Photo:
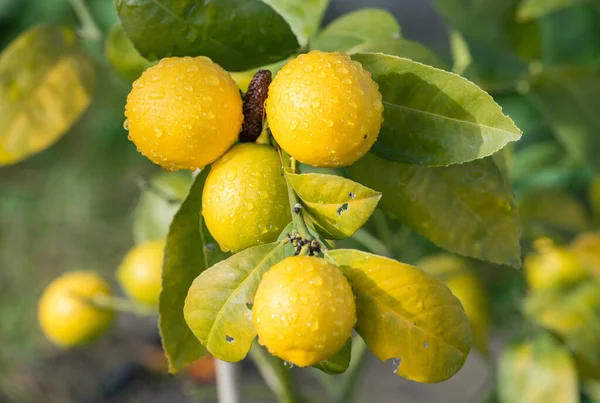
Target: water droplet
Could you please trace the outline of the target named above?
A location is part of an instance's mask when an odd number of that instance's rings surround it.
[[[126,119],[123,124],[123,128],[128,131],[129,129],[129,123],[128,119]]]
[[[193,87],[190,85],[186,85],[185,87],[184,85],[184,89],[189,92],[192,92],[193,91]]]
[[[312,109],[313,108],[318,108],[320,105],[320,100],[316,99],[311,102]]]
[[[244,207],[249,210],[253,210],[255,206],[254,207],[254,202],[250,200],[246,199],[245,201],[244,199]]]
[[[401,364],[401,361],[403,361],[399,358],[394,358],[390,360],[393,366],[393,373],[396,374]]]
[[[164,87],[160,87],[155,90],[148,95],[148,98],[152,100],[163,99],[165,96],[165,89]]]
[[[232,167],[227,171],[226,175],[226,179],[230,181],[232,181],[236,179],[237,177],[237,169],[234,167]]]
[[[290,362],[286,361],[284,361],[284,367],[290,369],[294,367],[294,364]]]
[[[307,73],[311,72],[313,70],[313,66],[309,64],[304,67],[304,71]]]
[[[156,137],[158,138],[162,137],[163,133],[163,130],[161,128],[155,127],[154,129]]]
[[[429,347],[429,343],[427,342],[424,343],[424,348],[428,348]]]

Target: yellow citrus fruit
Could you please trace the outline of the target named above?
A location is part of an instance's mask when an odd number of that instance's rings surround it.
[[[202,212],[207,228],[223,250],[236,252],[254,245],[275,241],[280,233],[291,220],[287,189],[278,154],[271,146],[246,143],[235,146],[213,165],[205,183],[202,198]]]
[[[125,113],[130,138],[144,155],[167,170],[183,169],[195,170],[213,162],[226,152],[237,139],[243,119],[241,98],[238,87],[226,71],[206,57],[163,58],[158,64],[149,68],[133,83],[133,87],[127,98]]]
[[[166,242],[163,240],[154,240],[134,246],[126,255],[117,272],[117,278],[125,293],[132,299],[141,303],[150,305],[157,306],[161,287],[161,281],[162,267]]]
[[[583,280],[588,277],[588,272],[578,257],[574,252],[563,247],[557,246],[548,238],[540,238],[535,243],[536,253],[533,253],[526,257],[524,264],[524,269],[526,278],[529,285],[532,290],[552,288],[571,285]]]
[[[381,126],[383,109],[382,97],[378,90],[378,86],[360,64],[344,54],[314,51],[301,55],[287,63],[279,72],[271,84],[266,105],[268,124],[278,144],[297,160],[310,165],[322,167],[336,167],[349,165],[367,153],[376,140]]]
[[[473,271],[465,260],[456,256],[445,254],[439,254],[422,259],[416,266],[444,281],[453,294],[459,299],[469,320],[475,347],[484,355],[488,355],[489,336],[491,325],[491,316],[489,299],[487,293],[483,284]]]
[[[353,327],[356,321],[356,310],[354,298],[350,285],[338,267],[320,258],[305,256],[295,256],[287,258],[273,266],[263,277],[256,293],[253,308],[253,320],[259,339],[259,343],[267,347],[270,353],[301,367],[312,365],[328,358],[335,354],[351,336]]]
[[[109,284],[96,273],[91,271],[74,271],[62,275],[48,285],[39,301],[38,310],[38,317],[42,330],[49,339],[56,344],[63,347],[72,347],[91,342],[100,336],[110,327],[114,315],[112,311],[106,310],[91,305],[84,299],[99,295],[111,295]]]

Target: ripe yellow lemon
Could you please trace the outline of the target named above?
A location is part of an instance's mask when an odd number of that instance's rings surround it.
[[[382,98],[377,85],[366,70],[357,62],[352,60],[345,54],[314,51],[301,55],[287,63],[279,72],[270,86],[266,107],[268,124],[279,145],[300,162],[319,167],[338,167],[350,165],[367,153],[376,140],[381,126],[383,109]]]
[[[42,330],[49,339],[56,344],[63,347],[72,347],[91,342],[103,334],[110,326],[114,316],[113,312],[92,306],[84,299],[99,295],[111,295],[109,284],[93,271],[74,271],[62,275],[48,285],[39,301],[38,310],[38,317]]]
[[[563,247],[555,245],[549,238],[540,238],[534,243],[538,253],[531,254],[525,258],[524,266],[525,276],[529,285],[532,290],[543,289],[572,285],[587,278],[589,274],[575,252],[569,250]]]
[[[134,246],[126,255],[117,272],[117,278],[124,291],[128,297],[141,303],[150,305],[157,306],[161,288],[161,281],[162,267],[166,242],[163,240],[154,240]]]
[[[301,367],[312,365],[328,358],[335,354],[351,336],[353,327],[356,321],[356,308],[353,294],[350,285],[338,267],[320,258],[305,256],[295,256],[287,258],[273,266],[263,277],[256,294],[253,307],[253,319],[259,339],[259,343],[266,346],[270,353]]]
[[[234,147],[213,165],[205,183],[202,198],[202,213],[208,230],[218,243],[223,251],[237,252],[251,246],[274,241],[291,220],[291,216],[286,185],[279,157],[276,151],[270,146],[246,143]]]
[[[163,58],[158,64],[149,68],[133,83],[133,87],[127,98],[125,113],[130,138],[144,155],[167,170],[186,169],[195,170],[213,162],[225,153],[235,142],[240,131],[243,118],[241,97],[237,85],[226,71],[206,57]]]

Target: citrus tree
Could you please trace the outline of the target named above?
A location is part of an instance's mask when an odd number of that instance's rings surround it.
[[[118,269],[117,278],[135,305],[114,296],[92,272],[72,273],[53,282],[41,297],[39,313],[44,332],[58,345],[69,346],[90,342],[109,326],[112,310],[131,309],[139,313],[158,312],[160,333],[171,373],[176,373],[206,353],[224,362],[238,362],[250,354],[281,402],[300,400],[286,367],[313,367],[336,401],[347,401],[366,351],[393,364],[393,371],[404,378],[425,383],[442,382],[461,369],[474,343],[484,353],[489,319],[476,306],[488,296],[470,293],[460,296],[460,288],[476,289],[479,281],[466,270],[452,282],[444,278],[444,267],[463,267],[460,257],[448,256],[411,265],[427,251],[442,249],[453,254],[515,268],[521,267],[520,233],[516,204],[510,185],[508,145],[520,139],[522,133],[487,91],[526,90],[541,77],[528,63],[539,55],[533,45],[502,36],[495,55],[480,49],[495,38],[470,29],[472,21],[500,31],[494,19],[514,16],[515,1],[467,18],[439,0],[440,11],[458,29],[452,35],[454,63],[446,63],[425,46],[405,39],[394,16],[380,9],[361,9],[320,27],[327,0],[179,1],[115,0],[119,21],[107,37],[102,53],[98,52],[99,34],[83,2],[72,1],[83,25],[78,35],[71,27],[47,25],[33,27],[7,46],[0,57],[0,164],[14,164],[48,147],[69,129],[90,104],[96,64],[107,62],[133,85],[124,106],[124,127],[138,151],[166,171],[151,179],[135,211],[134,246]],[[514,70],[495,71],[491,65],[507,54],[515,59]],[[407,233],[418,233],[417,246],[407,242]],[[516,29],[531,30],[531,24],[514,22]],[[348,372],[339,379],[325,376]]]

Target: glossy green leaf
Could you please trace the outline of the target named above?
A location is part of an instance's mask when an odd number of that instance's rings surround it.
[[[94,66],[80,48],[75,32],[69,28],[46,25],[33,28],[25,32],[5,48],[0,55],[0,166],[18,162],[49,147],[68,131],[89,105],[95,78]]]
[[[181,0],[176,2],[163,0],[114,0],[123,26],[128,36],[141,54],[151,60],[169,56],[207,56],[227,70],[239,71],[279,61],[295,53],[299,46],[299,42],[285,18],[264,1],[258,0],[226,0],[199,2],[195,0]],[[275,4],[280,4],[281,8],[289,8],[279,1],[271,0]],[[297,0],[290,4],[299,4]],[[318,5],[322,2],[311,2]]]
[[[498,381],[499,403],[579,403],[579,396],[577,374],[574,363],[567,349],[546,333],[540,333],[533,340],[509,346],[499,360]]]
[[[195,279],[189,290],[183,311],[187,323],[194,334],[213,356],[224,361],[235,362],[242,360],[247,354],[256,335],[251,310],[255,294],[263,274],[276,263],[284,259],[284,246],[281,241],[249,248],[218,263],[202,273]]]
[[[503,115],[501,109],[488,94],[469,81],[453,73],[441,70],[406,59],[380,54],[357,54],[352,57],[361,63],[365,69],[371,72],[373,78],[379,85],[379,89],[383,96],[384,110],[384,121],[377,141],[372,148],[372,152],[387,159],[421,165],[440,166],[467,162],[489,156],[502,148],[508,143],[519,139],[522,133],[507,116]]]
[[[367,155],[346,169],[350,178],[371,188],[382,192],[381,208],[393,218],[405,224],[437,245],[452,252],[479,259],[520,268],[520,253],[518,221],[514,198],[505,185],[501,173],[491,158],[474,161],[469,163],[440,168],[428,167],[390,162],[367,153]]]
[[[597,157],[600,153],[600,121],[597,116],[597,110],[596,106],[600,101],[600,77],[594,75],[575,77],[560,74],[546,77],[542,85],[536,88],[531,95],[532,100],[543,114],[546,120],[554,130],[558,141],[576,158],[583,163],[588,163],[596,167],[600,167],[600,161]]]
[[[393,360],[396,366],[395,372],[399,375],[418,382],[441,382],[453,376],[463,365],[471,348],[471,333],[467,317],[460,302],[441,281],[415,267],[387,258],[355,250],[345,250],[341,249],[328,252],[327,257],[337,264],[348,278],[355,294],[357,309],[357,320],[356,329],[371,351],[382,361]]]
[[[517,18],[524,21],[527,20],[539,18],[562,9],[564,9],[583,2],[587,0],[523,0],[520,4],[517,11]]]
[[[331,357],[326,360],[322,361],[317,364],[313,365],[313,367],[318,369],[323,372],[330,375],[335,375],[340,374],[346,371],[350,363],[352,346],[352,339],[350,338],[342,348],[335,354]]]
[[[326,237],[338,239],[349,237],[365,224],[375,209],[381,197],[381,193],[372,190],[360,184],[338,176],[319,174],[292,174],[286,171],[286,179],[298,196],[302,204],[315,224],[323,231]]]
[[[105,41],[105,56],[113,69],[122,77],[130,82],[136,80],[146,69],[154,64],[143,57],[139,53],[134,47],[122,28],[121,24],[117,23],[111,29]]]
[[[136,243],[143,243],[150,240],[161,239],[165,239],[169,231],[169,227],[174,216],[180,207],[181,203],[186,197],[192,184],[192,175],[186,171],[176,171],[169,173],[162,172],[152,177],[149,182],[147,187],[143,190],[134,212],[133,229],[133,238]]]
[[[530,294],[525,301],[524,308],[527,315],[539,325],[558,335],[576,356],[581,361],[588,366],[600,368],[600,283],[589,281],[569,289],[551,289]]]
[[[307,45],[309,39],[319,30],[322,18],[326,9],[329,4],[329,0],[263,0],[263,2],[270,6],[287,21],[301,46]]]
[[[449,33],[449,39],[450,43],[453,62],[453,67],[452,71],[457,74],[462,75],[465,71],[471,64],[473,60],[470,52],[468,44],[464,38],[457,29],[452,29]]]
[[[183,313],[183,309],[186,295],[189,288],[195,278],[212,264],[226,256],[219,249],[207,230],[203,225],[201,213],[201,198],[203,188],[209,169],[205,169],[197,176],[188,196],[176,214],[170,227],[165,252],[162,274],[162,288],[159,300],[159,326],[163,347],[168,360],[170,373],[175,373],[206,353],[206,351],[186,324]]]

